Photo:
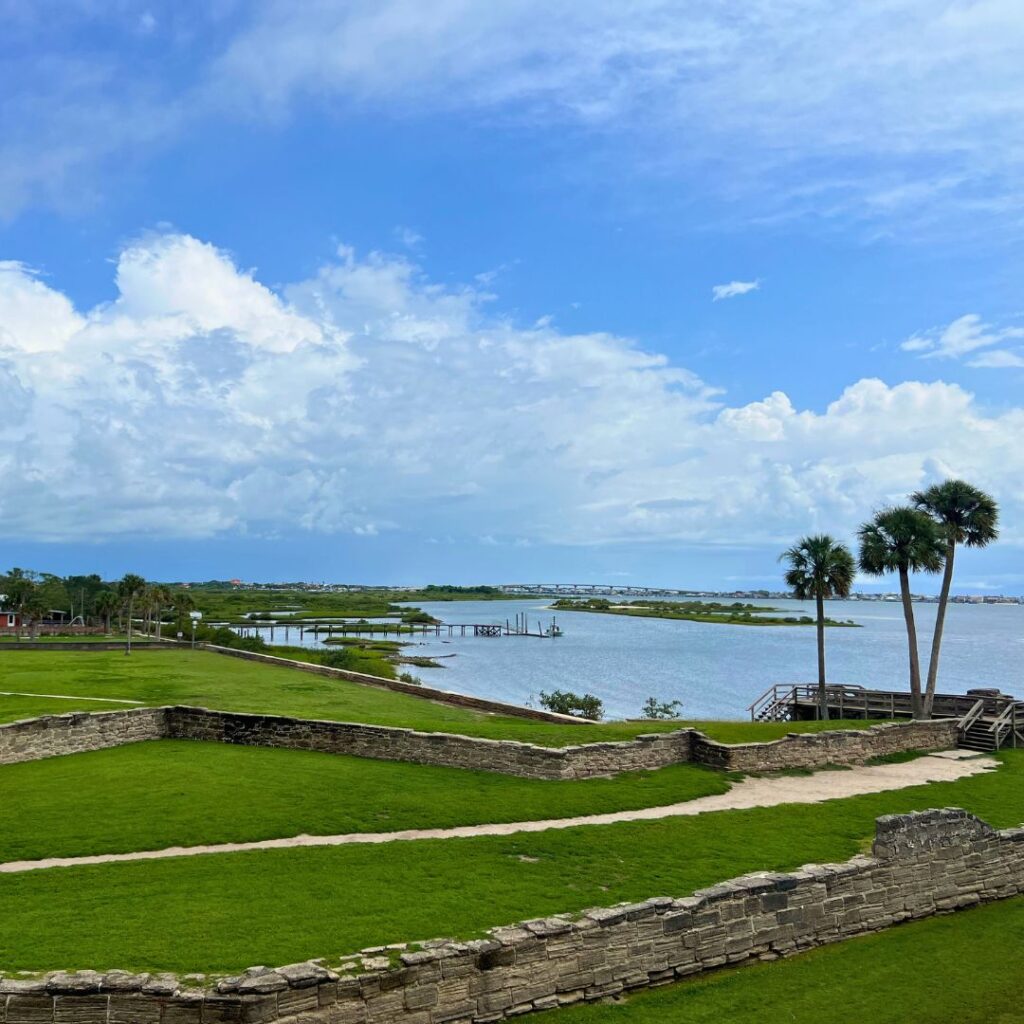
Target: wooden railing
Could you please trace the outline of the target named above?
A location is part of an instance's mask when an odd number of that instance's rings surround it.
[[[992,737],[997,748],[1006,743],[1024,743],[1024,703],[1009,695],[935,694],[932,717],[961,719],[961,736],[972,727],[982,726]],[[829,684],[826,688],[826,698],[830,716],[838,718],[911,718],[914,710],[911,695],[906,691],[874,690],[851,684]],[[818,705],[820,695],[815,684],[778,684],[765,691],[748,708],[752,720],[795,719],[801,706],[812,716]]]

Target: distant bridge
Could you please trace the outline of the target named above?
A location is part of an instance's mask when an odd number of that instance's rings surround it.
[[[583,596],[615,595],[641,597],[654,596],[669,596],[700,597],[715,596],[708,592],[615,584],[549,583],[529,584],[517,583],[500,585],[498,589],[507,594],[532,595]]]

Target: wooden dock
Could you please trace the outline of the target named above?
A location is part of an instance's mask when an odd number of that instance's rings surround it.
[[[324,634],[328,640],[335,636],[403,637],[410,636],[425,636],[439,638],[464,638],[469,636],[490,638],[511,637],[554,638],[563,635],[554,618],[546,628],[539,619],[533,626],[525,614],[517,614],[513,620],[506,619],[504,623],[451,623],[359,622],[293,623],[280,621],[237,624],[231,627],[243,636],[254,636],[268,631],[272,643],[279,632],[283,631],[285,642],[289,641],[292,631],[296,631],[300,642],[309,634],[319,639]]]

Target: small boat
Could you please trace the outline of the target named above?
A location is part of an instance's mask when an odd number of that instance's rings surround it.
[[[549,637],[559,637],[563,635],[563,632],[557,624],[552,623],[545,631],[545,635]]]

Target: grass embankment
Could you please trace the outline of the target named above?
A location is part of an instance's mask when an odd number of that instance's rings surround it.
[[[612,722],[596,725],[565,725],[479,712],[341,679],[322,677],[292,668],[263,664],[197,650],[169,648],[140,652],[128,658],[121,652],[32,651],[10,656],[0,666],[3,691],[138,700],[149,706],[183,704],[228,710],[379,724],[428,731],[443,731],[558,746],[597,741],[628,739],[640,734],[681,728],[679,722]],[[0,695],[0,722],[77,710],[111,710],[129,705],[102,706],[94,702]],[[708,724],[709,731],[748,738],[774,738],[794,729],[816,730],[839,723],[727,723]]]
[[[0,970],[38,970],[65,967],[233,971],[252,964],[281,964],[311,957],[336,957],[366,946],[447,935],[468,938],[498,924],[664,894],[680,896],[723,879],[756,870],[786,870],[805,863],[841,861],[865,849],[877,815],[939,806],[962,805],[998,827],[1024,822],[1024,752],[1006,752],[1001,771],[964,780],[805,806],[798,805],[510,836],[347,847],[265,851],[0,875]]]
[[[687,621],[733,625],[766,626],[814,626],[816,620],[809,616],[787,616],[776,614],[780,609],[736,602],[730,604],[698,601],[671,602],[642,600],[617,603],[602,598],[580,599],[560,599],[550,606],[555,610]],[[826,618],[825,625],[829,627],[858,627],[852,620],[842,621]]]
[[[821,1024],[984,1024],[1009,1024],[1023,1020],[1019,981],[1024,972],[1024,899],[1013,899],[949,916],[932,918],[806,953],[791,959],[725,971],[651,991],[638,992],[621,1001],[569,1008],[558,1013],[558,1024],[758,1024],[767,1020]]]
[[[0,807],[17,828],[0,831],[0,861],[83,855],[294,836],[389,831],[565,817],[669,804],[727,791],[730,783],[726,775],[695,765],[677,765],[658,770],[576,782],[524,780],[494,773],[381,761],[296,750],[250,748],[186,741],[154,741],[117,748],[0,767]]]

